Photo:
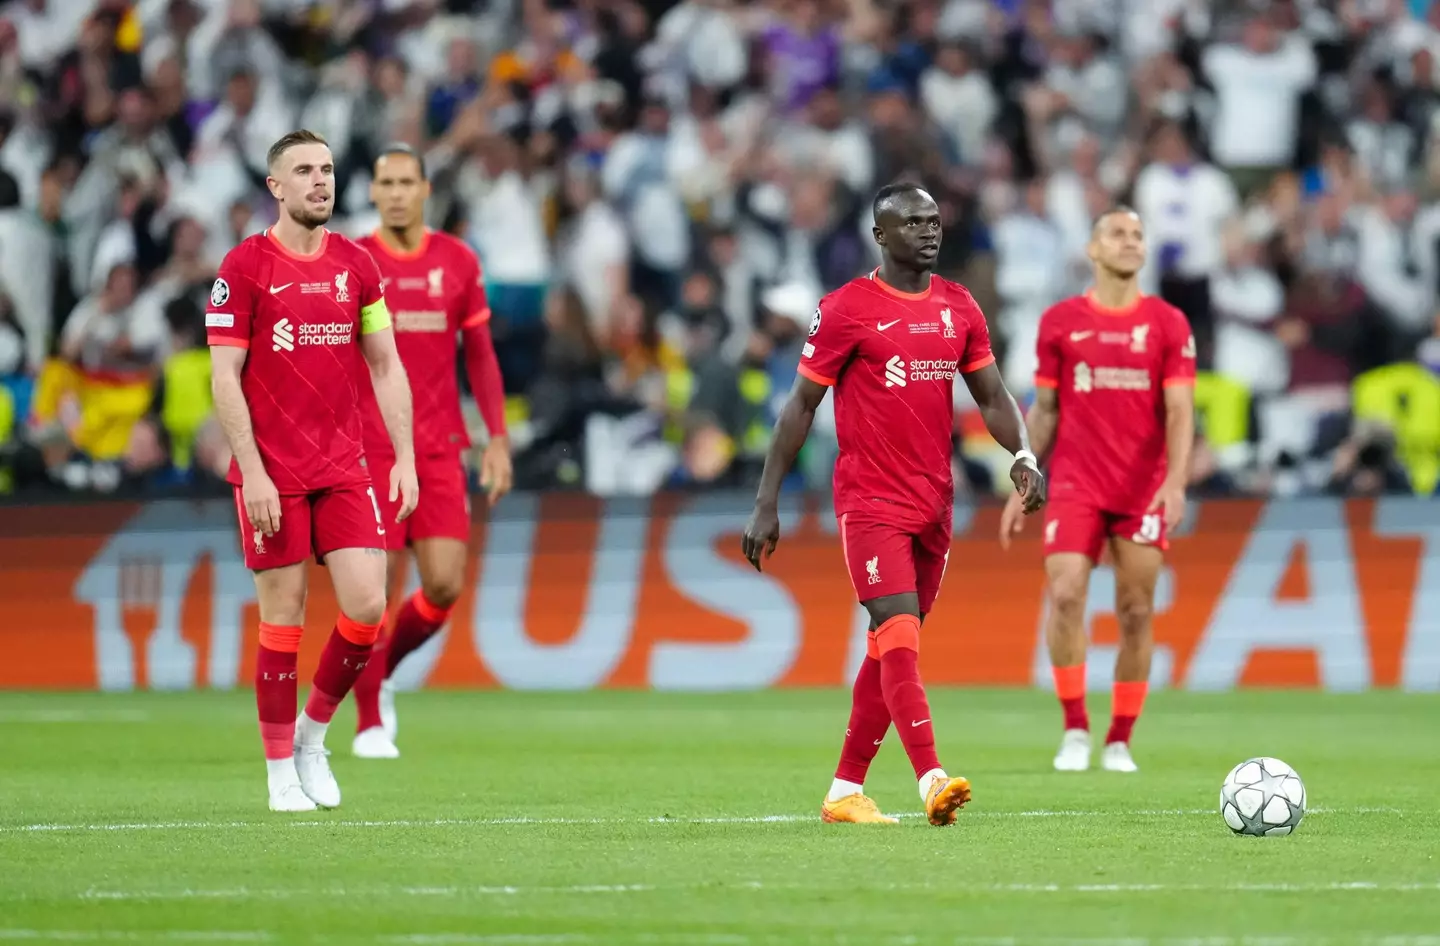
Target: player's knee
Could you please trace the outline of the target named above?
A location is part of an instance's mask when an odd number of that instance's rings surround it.
[[[1087,583],[1083,576],[1065,574],[1052,577],[1050,584],[1051,606],[1063,620],[1077,620],[1083,617],[1086,601]]]
[[[383,589],[377,589],[372,593],[367,593],[352,601],[348,601],[343,609],[344,615],[356,624],[370,626],[382,624],[385,615],[386,601]]]
[[[295,590],[278,587],[268,587],[268,589],[259,589],[259,609],[261,609],[261,621],[294,628],[305,623],[305,587]]]
[[[1149,638],[1153,613],[1152,604],[1142,596],[1128,596],[1122,595],[1117,605],[1116,615],[1122,637],[1127,643],[1140,643]]]
[[[442,575],[427,579],[422,582],[422,589],[425,599],[438,609],[448,610],[454,606],[461,594],[462,577],[458,575]]]

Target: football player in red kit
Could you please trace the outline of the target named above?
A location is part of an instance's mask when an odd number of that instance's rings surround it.
[[[930,708],[917,666],[922,624],[934,603],[948,562],[953,512],[952,449],[954,380],[963,376],[996,440],[1017,457],[1010,473],[1028,514],[1044,505],[1045,481],[1028,449],[1024,421],[995,364],[984,317],[967,289],[932,274],[942,235],[937,202],[916,184],[891,184],[874,198],[874,238],[881,248],[882,266],[823,298],[813,318],[793,389],[775,426],[753,513],[743,535],[743,553],[758,570],[779,540],[778,501],[780,485],[805,440],[826,390],[834,389],[839,452],[834,475],[835,505],[847,567],[858,598],[872,618],[865,657],[853,686],[852,709],[835,778],[820,810],[827,822],[894,823],[863,791],[868,768],[893,721],[914,771],[930,823],[949,826],[972,793],[967,779],[949,776],[939,763]]]
[[[323,741],[336,708],[365,668],[384,618],[384,549],[387,529],[400,528],[417,503],[410,392],[396,347],[379,271],[368,252],[325,226],[334,211],[334,160],[323,138],[303,129],[285,136],[269,148],[267,185],[280,206],[280,219],[269,229],[240,243],[225,256],[211,292],[205,320],[212,361],[215,410],[233,454],[228,481],[233,483],[246,566],[254,573],[260,620],[256,675],[256,697],[272,811],[298,812],[339,806],[341,797]],[[321,656],[307,703],[297,718],[298,658],[307,594],[307,560],[312,554],[327,565],[341,612]],[[360,390],[373,391],[395,463],[378,479],[363,450],[359,398]]]
[[[409,378],[415,407],[415,465],[423,499],[403,525],[387,530],[391,598],[400,594],[401,559],[407,546],[413,552],[421,588],[396,608],[392,632],[377,645],[374,659],[355,687],[358,729],[351,748],[356,757],[378,759],[399,757],[395,742],[398,724],[391,676],[401,662],[442,628],[462,590],[471,525],[467,475],[460,453],[470,445],[462,417],[456,367],[458,338],[463,344],[467,374],[490,438],[481,457],[481,478],[491,504],[510,489],[512,470],[504,416],[503,385],[491,337],[481,268],[473,251],[461,239],[426,228],[423,210],[431,189],[419,154],[404,144],[386,147],[375,162],[370,196],[381,213],[382,227],[358,241],[374,257],[386,286],[398,352]],[[372,391],[361,391],[366,453],[381,477],[394,461]]]
[[[1042,315],[1038,339],[1037,399],[1028,416],[1030,440],[1050,475],[1052,491],[1042,535],[1049,604],[1046,634],[1056,690],[1064,712],[1064,734],[1053,765],[1060,771],[1089,769],[1091,750],[1086,702],[1086,603],[1090,574],[1108,545],[1115,574],[1115,612],[1122,632],[1113,685],[1112,719],[1102,752],[1102,766],[1111,772],[1137,771],[1128,745],[1147,693],[1152,647],[1152,612],[1155,587],[1169,533],[1181,520],[1194,423],[1195,342],[1185,315],[1162,300],[1140,294],[1137,279],[1145,260],[1144,230],[1137,213],[1118,207],[1095,221],[1089,248],[1096,282],[1087,294],[1060,302]],[[1023,524],[1022,500],[1014,495],[1002,515],[1001,541],[1004,546]]]

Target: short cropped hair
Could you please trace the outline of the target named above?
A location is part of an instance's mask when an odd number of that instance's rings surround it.
[[[423,158],[415,148],[405,142],[393,142],[384,146],[377,155],[375,161],[376,165],[383,158],[398,155],[408,156],[414,159],[419,169],[420,178],[424,181],[428,179],[427,169]]]
[[[1132,207],[1123,203],[1113,205],[1104,211],[1095,218],[1092,224],[1092,232],[1096,231],[1104,220],[1111,216],[1118,214],[1126,214],[1139,216],[1137,211]]]
[[[318,133],[305,129],[300,129],[287,134],[272,144],[267,153],[267,169],[272,170],[287,151],[294,147],[309,144],[318,144],[328,146],[326,139]]]
[[[885,185],[879,189],[872,203],[872,216],[877,219],[883,205],[892,198],[902,194],[913,192],[925,192],[925,188],[918,183],[910,182],[894,182]]]

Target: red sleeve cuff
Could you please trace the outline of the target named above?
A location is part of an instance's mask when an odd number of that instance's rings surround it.
[[[1162,383],[1164,387],[1177,386],[1193,386],[1196,378],[1187,376],[1178,376],[1165,379]]]
[[[249,345],[249,339],[225,336],[212,336],[206,340],[209,346],[224,346],[248,349]]]
[[[470,315],[462,324],[462,328],[471,328],[488,322],[491,316],[491,309],[487,307]]]
[[[1054,388],[1058,388],[1058,380],[1044,376],[1038,375],[1034,378],[1034,382],[1037,387]]]
[[[797,373],[816,383],[826,387],[831,387],[836,383],[836,379],[826,377],[816,372],[804,364],[800,364],[797,368]]]
[[[993,354],[982,357],[961,367],[959,371],[963,374],[968,374],[995,363],[996,360]]]

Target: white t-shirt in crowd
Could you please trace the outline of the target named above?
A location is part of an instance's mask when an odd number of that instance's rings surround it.
[[[1313,49],[1307,40],[1294,36],[1287,38],[1276,51],[1260,56],[1238,45],[1216,45],[1205,50],[1201,65],[1216,91],[1218,106],[1211,133],[1212,157],[1224,167],[1274,167],[1288,164],[1294,156],[1299,125],[1300,95],[1317,81],[1318,68]]]
[[[1228,176],[1208,163],[1197,163],[1183,169],[1157,162],[1145,166],[1137,177],[1134,195],[1136,209],[1145,227],[1148,250],[1147,271],[1141,279],[1151,286],[1164,270],[1181,278],[1194,279],[1212,276],[1223,262],[1223,227],[1239,210],[1238,194]]]

